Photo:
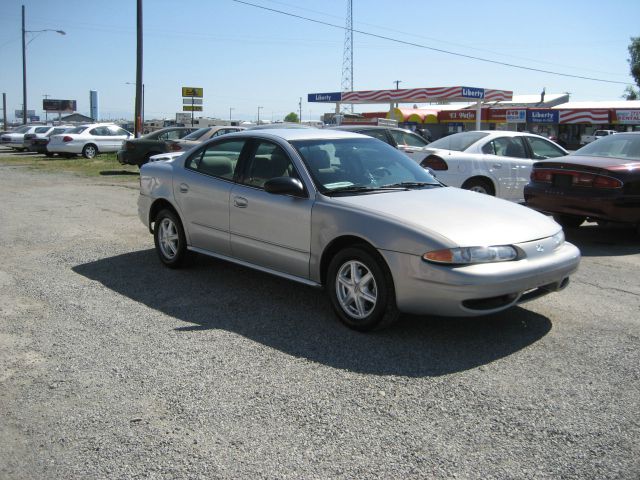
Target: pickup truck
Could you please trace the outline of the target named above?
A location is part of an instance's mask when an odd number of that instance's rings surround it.
[[[585,145],[594,141],[602,137],[617,133],[615,130],[595,130],[592,135],[581,135],[581,145]]]

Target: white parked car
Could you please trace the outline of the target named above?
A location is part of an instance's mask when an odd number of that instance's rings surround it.
[[[94,158],[98,153],[113,152],[118,151],[121,147],[123,141],[133,137],[131,133],[121,128],[114,124],[89,124],[77,127],[63,134],[52,136],[47,146],[48,152],[60,154],[64,156],[72,156],[77,154],[81,154],[86,158]]]
[[[24,125],[19,127],[12,131],[3,134],[0,138],[0,144],[4,146],[12,148],[16,150],[21,151],[26,150],[23,144],[25,134],[35,133],[37,129],[48,129],[51,127],[40,126],[32,126]]]
[[[361,125],[343,125],[331,128],[337,130],[349,131],[366,135],[380,140],[398,149],[419,164],[427,157],[426,149],[429,144],[429,142],[421,136],[407,129],[385,126]]]
[[[565,156],[569,153],[560,146],[544,137],[534,134],[506,131],[470,131],[450,135],[430,143],[426,149],[428,155],[420,165],[431,170],[440,181],[449,186],[457,187],[495,196],[520,203],[524,200],[524,186],[529,182],[531,169],[534,162],[545,159]]]

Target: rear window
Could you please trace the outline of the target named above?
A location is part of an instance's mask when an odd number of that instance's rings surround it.
[[[89,127],[76,127],[71,129],[66,133],[70,133],[75,134],[84,132]]]
[[[209,127],[205,127],[197,130],[182,138],[185,140],[197,140],[211,129]]]
[[[640,134],[634,134],[616,133],[618,134],[605,136],[575,151],[572,155],[608,157],[621,158],[625,159],[640,160]]]
[[[51,127],[39,127],[35,129],[35,133],[43,133],[47,132],[50,128]]]
[[[458,151],[464,151],[479,140],[487,136],[489,134],[482,132],[463,132],[444,137],[433,142],[428,145],[429,148],[437,148]]]

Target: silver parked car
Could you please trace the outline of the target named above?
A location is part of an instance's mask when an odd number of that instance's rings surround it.
[[[493,313],[566,287],[580,260],[579,249],[564,240],[562,228],[550,218],[525,207],[496,198],[444,186],[406,155],[378,140],[355,133],[314,129],[284,129],[280,130],[249,130],[210,140],[173,159],[145,164],[140,171],[139,217],[153,234],[160,261],[171,268],[181,266],[192,251],[227,260],[309,285],[325,287],[337,316],[349,327],[363,331],[388,325],[402,313],[471,316]]]

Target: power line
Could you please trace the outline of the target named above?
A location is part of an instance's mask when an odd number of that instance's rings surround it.
[[[464,58],[500,65],[508,67],[566,77],[615,84],[628,85],[629,82],[616,81],[576,75],[540,69],[483,58],[428,46],[368,32],[352,28],[352,32],[354,32],[371,37],[406,45]],[[345,27],[327,22],[264,6],[255,4],[244,0],[231,0],[237,3],[295,18],[343,30]]]

